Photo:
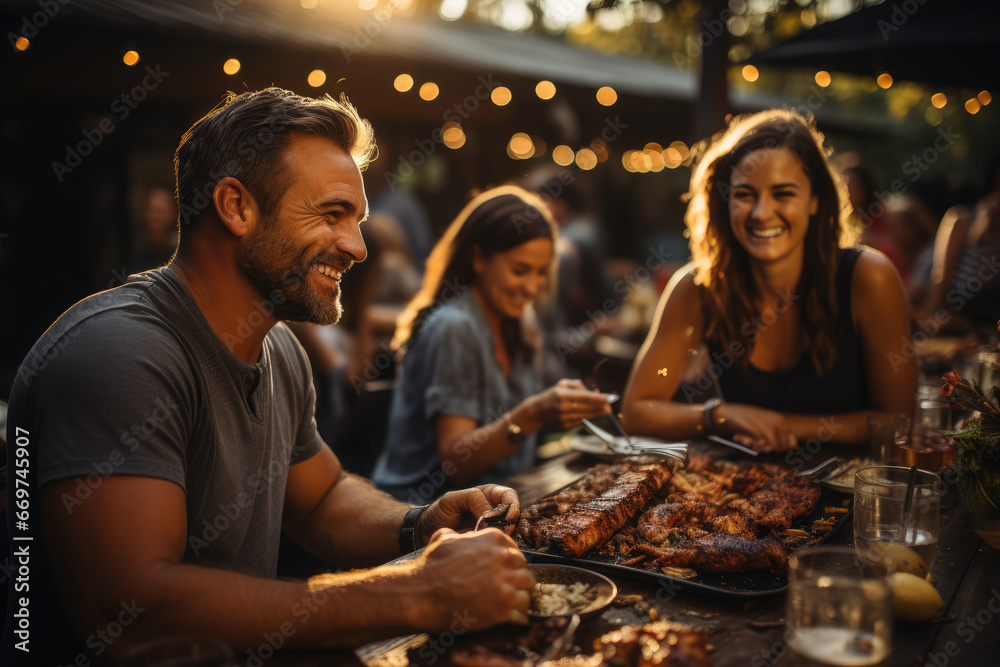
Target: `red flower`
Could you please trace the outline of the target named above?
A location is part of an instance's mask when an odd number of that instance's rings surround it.
[[[961,381],[961,376],[956,371],[952,371],[946,376],[942,376],[940,379],[945,383],[941,389],[941,394],[946,397],[950,397],[954,390]]]

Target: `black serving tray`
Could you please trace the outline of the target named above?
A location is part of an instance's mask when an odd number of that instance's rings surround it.
[[[660,585],[668,596],[675,591],[684,590],[723,598],[748,598],[775,595],[788,589],[787,577],[764,570],[757,570],[734,573],[712,573],[699,571],[695,577],[685,579],[663,573],[659,568],[643,567],[643,563],[632,565],[623,565],[617,561],[623,559],[619,554],[602,552],[598,549],[589,551],[580,557],[567,557],[535,550],[526,546],[518,540],[522,551],[531,562],[549,562],[596,570],[607,574]],[[791,528],[809,532],[813,522],[818,519],[833,517],[837,519],[831,530],[816,534],[811,538],[792,538],[775,535],[790,551],[822,543],[835,533],[850,515],[850,509],[853,498],[826,488],[821,488],[821,495],[812,513],[794,522]],[[828,507],[848,508],[848,512],[836,513],[824,511]],[[642,509],[633,520],[634,522],[646,509]],[[547,495],[554,495],[563,489],[558,489]]]

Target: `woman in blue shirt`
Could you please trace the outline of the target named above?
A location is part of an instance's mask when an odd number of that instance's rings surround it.
[[[540,198],[514,186],[501,186],[478,196],[463,209],[431,253],[422,287],[399,320],[394,345],[405,352],[400,379],[394,394],[386,444],[372,477],[376,484],[398,498],[416,503],[426,502],[454,486],[498,481],[533,466],[535,446],[533,433],[544,425],[568,428],[611,411],[604,395],[586,389],[578,380],[563,380],[548,389],[542,389],[537,331],[531,323],[534,302],[547,293],[555,267],[554,248],[558,235],[550,214]]]

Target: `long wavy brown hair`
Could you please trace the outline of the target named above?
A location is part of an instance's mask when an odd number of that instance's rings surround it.
[[[752,350],[754,341],[741,325],[760,315],[760,309],[754,306],[759,295],[751,274],[748,254],[737,240],[731,227],[728,206],[731,172],[747,155],[762,149],[786,148],[798,156],[810,181],[812,193],[818,200],[818,212],[810,218],[805,240],[804,266],[795,293],[801,296],[803,337],[815,371],[821,376],[835,361],[837,313],[836,276],[838,249],[857,242],[857,232],[848,221],[850,207],[844,185],[830,164],[823,136],[816,127],[813,119],[787,109],[773,109],[732,119],[729,128],[698,149],[703,153],[694,170],[688,195],[690,202],[685,216],[697,283],[703,286],[706,339],[726,348],[737,342]],[[745,369],[749,354],[739,360]]]
[[[558,241],[557,227],[547,207],[541,198],[517,186],[505,185],[489,190],[472,199],[457,216],[429,255],[421,288],[398,319],[392,346],[401,357],[418,337],[424,323],[433,311],[473,286],[477,278],[473,265],[473,249],[477,247],[486,258],[512,249],[536,238],[550,238],[555,249]],[[505,319],[502,324],[503,343],[512,355],[519,353],[527,355],[537,343],[521,321]],[[556,287],[555,275],[557,260],[554,253],[549,269],[549,280],[540,298],[550,298]]]

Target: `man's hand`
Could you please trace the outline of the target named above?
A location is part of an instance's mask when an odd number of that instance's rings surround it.
[[[435,532],[442,528],[458,530],[471,530],[480,516],[485,512],[501,504],[506,504],[510,506],[505,515],[505,532],[511,534],[520,514],[519,500],[516,492],[511,488],[494,484],[487,484],[472,488],[446,493],[427,509],[420,518],[417,528],[420,541],[427,544]]]
[[[498,530],[490,529],[474,533],[459,534],[448,528],[437,530],[421,557],[423,580],[431,583],[430,597],[432,604],[429,621],[441,627],[447,627],[460,617],[472,631],[507,622],[528,623],[527,610],[530,604],[530,592],[534,586],[534,578],[526,567],[526,559],[509,537]]]

